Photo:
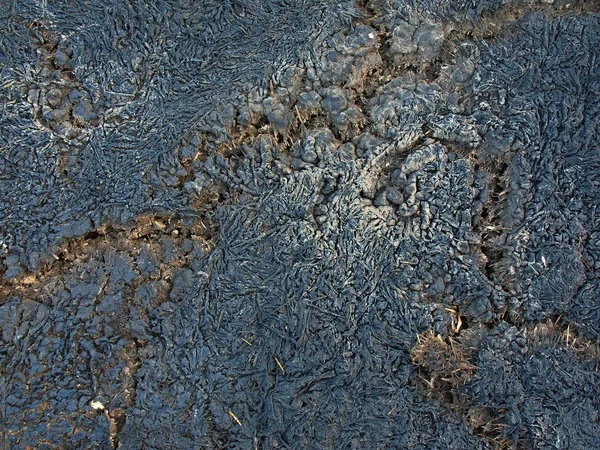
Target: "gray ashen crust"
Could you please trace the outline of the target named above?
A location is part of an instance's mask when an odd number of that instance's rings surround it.
[[[593,3],[533,1],[436,1],[329,2],[324,0],[104,2],[6,2],[0,5],[0,252],[0,444],[0,448],[197,449],[205,448],[458,449],[600,449],[598,346],[600,329],[599,120],[600,27]],[[451,352],[447,356],[426,347],[432,340]]]

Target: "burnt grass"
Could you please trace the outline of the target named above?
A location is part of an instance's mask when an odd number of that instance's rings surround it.
[[[0,4],[0,318],[0,449],[588,449],[600,448],[600,138],[600,28],[597,1],[530,0],[214,1],[79,2],[30,0]]]

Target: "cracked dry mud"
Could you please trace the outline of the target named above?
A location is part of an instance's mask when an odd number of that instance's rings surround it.
[[[600,449],[600,221],[597,210],[600,203],[600,28],[597,1],[532,0],[212,1],[49,2],[31,0],[0,3],[0,342],[0,449],[307,449]]]

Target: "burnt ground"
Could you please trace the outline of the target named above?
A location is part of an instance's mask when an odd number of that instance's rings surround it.
[[[14,1],[0,5],[0,449],[600,449],[600,129],[600,30],[598,1],[557,0],[179,1]]]

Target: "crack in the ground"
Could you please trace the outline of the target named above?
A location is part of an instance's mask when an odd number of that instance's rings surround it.
[[[68,241],[61,246],[57,247],[52,255],[53,261],[42,266],[38,272],[25,274],[10,280],[0,279],[0,304],[4,303],[12,296],[18,296],[24,299],[39,301],[39,293],[46,280],[60,275],[71,268],[74,262],[89,257],[96,248],[110,248],[118,251],[135,252],[141,243],[153,242],[162,236],[176,237],[178,239],[185,239],[200,240],[206,251],[210,250],[214,244],[217,232],[215,226],[206,214],[203,219],[199,219],[191,226],[184,224],[178,217],[152,216],[140,217],[133,221],[129,226],[108,224],[86,233],[82,236]]]

